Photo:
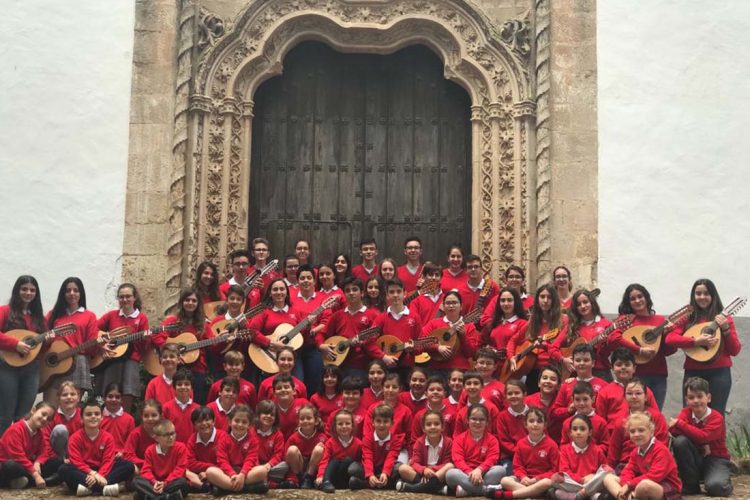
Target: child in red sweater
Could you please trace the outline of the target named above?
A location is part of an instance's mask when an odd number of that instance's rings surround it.
[[[263,380],[258,387],[258,401],[265,400],[275,400],[273,385],[276,378],[283,374],[292,374],[296,364],[296,355],[294,350],[290,346],[286,346],[279,350],[276,361],[280,371],[276,374]],[[296,377],[292,376],[295,398],[307,398],[307,389],[305,384]]]
[[[191,399],[192,388],[192,373],[183,368],[178,370],[173,379],[173,385],[175,389],[175,398],[167,402],[163,406],[163,417],[171,421],[175,426],[177,434],[177,441],[186,445],[194,430],[191,417],[193,411],[201,407]]]
[[[255,434],[252,429],[253,414],[251,409],[244,405],[240,405],[233,408],[230,414],[230,430],[227,437],[221,440],[217,445],[216,458],[216,466],[209,467],[206,471],[206,478],[214,487],[214,493],[218,495],[227,492],[239,492],[266,493],[269,485],[263,481],[250,481],[250,472],[258,463],[258,442]]]
[[[448,381],[448,389],[449,393],[446,399],[446,406],[452,407],[456,413],[457,412],[464,392],[463,384],[464,374],[464,370],[456,369],[450,371]]]
[[[364,470],[364,477],[352,476],[349,481],[349,486],[351,490],[367,488],[376,489],[393,488],[398,478],[397,469],[397,458],[404,444],[404,434],[395,433],[391,431],[393,420],[393,409],[385,403],[381,403],[373,410],[373,434],[365,435],[362,444],[362,463]]]
[[[291,374],[286,373],[277,375],[274,381],[273,387],[275,396],[276,410],[278,417],[278,427],[284,439],[284,440],[293,434],[297,427],[298,423],[298,412],[301,407],[310,402],[306,399],[301,397],[295,397],[293,381]]]
[[[556,442],[560,441],[562,433],[562,426],[563,420],[552,418],[551,413],[552,406],[559,391],[561,374],[555,366],[548,366],[541,370],[539,380],[539,392],[529,395],[525,397],[525,404],[530,407],[533,406],[543,409],[547,414],[548,421],[547,432],[550,437]]]
[[[427,402],[426,389],[427,374],[426,369],[419,366],[413,367],[409,376],[409,391],[402,391],[399,395],[399,401],[407,407],[413,415],[425,408]]]
[[[497,364],[497,354],[493,349],[485,347],[478,350],[474,356],[475,362],[475,370],[480,374],[482,382],[481,397],[488,401],[501,412],[505,407],[504,395],[505,389],[505,385],[496,378]],[[466,405],[466,391],[464,391],[459,401],[459,406]]]
[[[55,411],[54,407],[43,401],[36,405],[26,419],[19,420],[14,423],[5,431],[0,439],[0,486],[15,489],[25,488],[32,480],[37,488],[45,487],[45,477],[55,472],[63,460],[57,459],[52,463],[41,465],[37,459],[42,454],[43,448],[42,430],[51,419]]]
[[[631,500],[635,498],[642,500],[676,500],[681,498],[680,493],[682,486],[675,461],[668,448],[654,437],[654,425],[647,413],[636,412],[627,418],[627,428],[630,438],[635,445],[628,462],[618,478],[614,473],[608,474],[604,480],[605,489],[619,500]]]
[[[239,381],[235,378],[225,377],[222,381],[219,397],[206,405],[213,410],[215,415],[215,426],[219,429],[229,433],[229,414],[236,404],[237,396],[239,392]]]
[[[105,396],[101,427],[113,436],[115,444],[116,458],[122,458],[127,439],[131,433],[135,430],[135,420],[129,413],[125,412],[121,403],[122,399],[122,391],[118,382],[111,382],[105,389]]]
[[[143,466],[146,451],[148,447],[156,443],[155,425],[162,420],[162,408],[160,403],[155,400],[146,400],[143,404],[141,412],[141,424],[128,436],[123,453],[123,457],[128,461],[134,464],[135,468],[135,473],[138,474]]]
[[[499,419],[500,412],[493,403],[485,399],[482,395],[483,382],[480,374],[475,371],[469,371],[464,374],[464,388],[466,396],[466,401],[460,408],[455,418],[453,433],[453,438],[469,429],[468,415],[471,407],[478,404],[483,404],[489,413],[489,419],[488,424],[491,430],[495,428]]]
[[[609,431],[607,423],[604,419],[596,414],[594,408],[594,390],[589,382],[581,381],[577,381],[573,389],[572,396],[575,415],[585,415],[591,420],[592,426],[592,442],[601,447],[605,455],[609,440]],[[562,438],[560,444],[565,444],[571,441],[569,430],[572,417],[568,417],[563,423],[563,429]]]
[[[446,394],[444,379],[438,375],[432,375],[427,382],[427,406],[423,409],[417,412],[412,420],[410,442],[408,447],[410,450],[418,438],[424,435],[422,417],[430,410],[439,412],[442,416],[442,429],[445,435],[452,436],[454,432],[454,424],[456,416],[455,412],[453,408],[445,405],[445,392]]]
[[[614,350],[611,356],[612,372],[614,375],[615,380],[607,385],[597,393],[595,409],[596,407],[596,413],[606,420],[611,422],[615,416],[625,411],[628,406],[625,395],[625,387],[634,377],[636,369],[635,356],[632,351],[624,347],[621,347]],[[648,407],[657,409],[656,401],[651,390],[646,387],[646,395],[648,399]]]
[[[400,402],[399,394],[400,390],[399,377],[397,373],[389,373],[386,377],[384,384],[384,402],[393,409],[394,413],[393,422],[393,432],[403,434],[405,438],[405,443],[410,443],[411,421],[413,415],[410,409],[405,405]],[[382,403],[379,403],[369,408],[366,416],[364,425],[363,436],[371,435],[374,431],[373,422],[374,408]],[[404,463],[408,461],[408,456],[406,456],[399,462]]]
[[[361,464],[362,450],[362,442],[354,434],[354,422],[352,413],[345,409],[335,412],[330,437],[326,440],[323,457],[321,461],[315,483],[324,493],[335,493],[336,487],[343,488],[348,488],[348,478],[354,476],[363,477],[364,472]]]
[[[247,475],[247,482],[256,484],[263,483],[275,488],[286,476],[288,472],[288,465],[282,461],[284,456],[284,444],[285,440],[283,434],[279,429],[280,421],[278,408],[279,402],[275,403],[269,400],[258,402],[254,432],[257,443],[257,464]],[[279,388],[282,383],[286,385],[285,391],[292,395],[291,381],[283,382],[283,378],[276,380],[275,389]],[[283,376],[289,378],[288,373]],[[296,410],[293,415],[297,416]]]
[[[387,370],[385,363],[381,359],[371,360],[368,366],[368,378],[369,386],[363,389],[361,405],[365,408],[368,408],[377,402],[383,402],[383,383]],[[327,418],[322,421],[326,422]]]
[[[157,401],[162,405],[175,398],[175,393],[172,380],[177,370],[180,354],[177,344],[165,344],[161,349],[159,356],[160,363],[164,372],[150,380],[146,388],[144,399],[148,400],[153,399]]]
[[[579,500],[590,497],[602,489],[604,476],[612,469],[604,465],[606,458],[601,448],[592,442],[593,428],[591,421],[586,415],[574,415],[570,420],[568,430],[571,437],[571,442],[564,444],[560,447],[560,457],[559,474],[555,474],[552,478],[555,485],[555,489],[552,495],[556,500]]]
[[[452,440],[443,430],[443,414],[439,411],[428,409],[420,418],[423,433],[415,442],[411,450],[409,464],[401,464],[398,469],[401,480],[396,483],[396,490],[417,493],[429,493],[436,494],[445,486],[445,474],[454,467],[451,461]]]
[[[68,463],[62,464],[58,471],[59,476],[67,485],[71,492],[75,492],[77,496],[87,496],[95,493],[107,496],[118,496],[120,491],[117,483],[127,481],[133,476],[134,470],[133,464],[125,460],[117,460],[114,439],[110,433],[105,430],[101,429],[102,415],[102,410],[97,400],[91,399],[81,406],[83,428],[77,431],[70,437],[68,449],[69,459]]]
[[[215,428],[215,417],[213,412],[210,408],[203,406],[194,411],[191,416],[194,432],[186,444],[188,449],[188,467],[186,474],[191,490],[206,493],[211,492],[211,484],[207,481],[206,470],[217,463],[217,449],[222,440],[228,437],[227,433]]]
[[[506,468],[497,464],[500,454],[498,439],[491,433],[491,427],[489,423],[490,413],[485,405],[479,403],[471,406],[468,415],[468,430],[454,437],[452,445],[452,462],[455,466],[446,472],[446,482],[448,486],[454,488],[457,497],[482,495],[487,491],[486,486],[495,485],[506,475]]]
[[[330,415],[334,413],[343,407],[343,401],[341,392],[342,374],[341,370],[336,365],[324,365],[319,392],[311,396],[310,401],[317,409],[322,420],[326,421]]]
[[[363,403],[362,392],[363,381],[359,377],[353,376],[346,376],[342,383],[342,392],[343,408],[351,412],[354,420],[354,435],[360,439],[362,439],[366,420],[368,415],[369,407],[365,407]],[[334,419],[336,412],[330,414],[324,425],[324,431],[327,435],[334,426]],[[396,389],[394,397],[397,398],[398,394],[398,389]],[[377,402],[370,405],[375,406]]]
[[[256,407],[257,401],[256,388],[252,383],[246,380],[241,376],[245,368],[245,361],[242,353],[232,349],[224,354],[223,363],[223,367],[226,377],[230,377],[238,379],[240,388],[236,403],[246,405],[252,409]],[[207,401],[213,401],[218,398],[221,387],[221,379],[217,379],[210,387],[208,393]]]
[[[577,376],[572,379],[566,380],[561,386],[555,401],[551,410],[552,418],[564,420],[577,412],[573,403],[573,389],[578,382],[586,382],[590,383],[594,393],[593,401],[600,390],[608,384],[605,380],[592,376],[595,352],[593,346],[586,344],[582,344],[575,347],[572,356],[572,364]]]
[[[294,487],[301,484],[302,489],[311,489],[313,485],[324,450],[326,435],[322,428],[322,420],[317,408],[312,403],[302,407],[298,414],[298,430],[288,438],[285,445],[286,450],[285,461],[289,467],[290,473],[286,478],[290,483],[283,486]]]
[[[141,472],[133,480],[133,486],[136,491],[134,498],[141,500],[169,500],[187,497],[189,491],[189,487],[185,474],[187,467],[188,454],[185,445],[176,441],[176,433],[173,423],[163,418],[154,427],[156,443],[149,446],[146,451]]]
[[[726,444],[726,431],[723,417],[720,411],[710,408],[711,396],[708,381],[698,377],[691,377],[686,381],[684,389],[688,406],[682,410],[677,418],[670,419],[669,428],[673,436],[672,447],[681,479],[684,485],[683,494],[700,494],[699,482],[702,477],[707,495],[726,497],[731,496],[733,488],[730,476],[730,457]]]
[[[513,460],[513,475],[505,477],[500,482],[502,489],[492,488],[487,494],[492,498],[533,498],[541,496],[553,485],[552,478],[559,468],[559,451],[557,445],[545,434],[546,414],[542,409],[531,407],[526,414],[525,425],[528,435],[518,440]]]
[[[525,420],[529,407],[524,401],[526,397],[526,385],[521,381],[517,379],[508,379],[505,385],[505,398],[508,406],[500,414],[495,426],[497,435],[500,445],[501,452],[500,459],[500,464],[504,466],[510,471],[512,466],[514,454],[519,437],[527,435]]]
[[[82,424],[79,405],[80,399],[80,389],[71,381],[67,380],[62,382],[57,391],[59,405],[46,427],[42,430],[43,442],[43,454],[37,459],[42,465],[50,461],[50,466],[57,462],[59,466],[67,456],[69,438],[73,433],[82,428]],[[55,478],[51,481],[47,481],[49,487],[59,483],[59,479]]]

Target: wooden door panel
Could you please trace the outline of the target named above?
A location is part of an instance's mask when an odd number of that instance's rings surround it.
[[[370,193],[364,200],[364,214],[361,233],[362,238],[373,237],[378,242],[380,256],[389,254],[385,251],[388,247],[386,224],[386,214],[383,208],[387,203],[387,189],[388,150],[389,146],[388,139],[389,102],[388,67],[385,60],[381,59],[375,64],[369,65],[364,83],[365,91],[365,171],[363,177],[363,183],[366,193]]]

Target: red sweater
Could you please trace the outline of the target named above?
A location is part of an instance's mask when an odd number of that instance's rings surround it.
[[[553,418],[562,419],[575,413],[575,409],[572,414],[569,409],[573,401],[573,388],[580,379],[574,378],[574,379],[564,382],[559,389],[556,399],[552,405],[551,414]],[[592,386],[595,394],[594,399],[596,399],[597,395],[601,389],[608,385],[606,381],[597,377],[592,377],[587,380]]]
[[[431,360],[430,364],[430,368],[434,370],[447,369],[457,369],[466,370],[470,369],[473,363],[473,356],[480,346],[480,339],[479,334],[474,324],[465,324],[465,329],[464,334],[459,336],[451,358],[442,361],[435,359]],[[444,315],[443,317],[428,321],[423,327],[421,336],[425,336],[437,329],[451,326]],[[426,348],[427,353],[436,353],[438,349],[437,345]]]
[[[667,369],[666,356],[676,353],[676,348],[668,346],[663,339],[659,349],[653,359],[645,364],[636,365],[636,376],[645,375],[652,375],[667,376]],[[640,349],[635,343],[623,337],[623,331],[619,329],[615,329],[610,335],[608,341],[614,348],[621,347],[625,347],[637,354]],[[647,317],[637,316],[636,315],[631,327],[640,326],[657,326],[664,322],[665,318],[659,315],[652,315]]]
[[[428,463],[429,449],[426,443],[426,436],[423,435],[415,441],[411,451],[409,463],[418,474],[423,474],[425,468],[429,467],[436,472],[452,460],[452,445],[453,441],[450,437],[443,435],[442,440],[442,446],[440,449],[440,455],[437,463],[432,465]]]
[[[70,463],[83,473],[88,475],[93,469],[101,475],[106,477],[111,471],[114,464],[116,452],[112,435],[104,430],[99,430],[98,434],[95,439],[91,439],[86,435],[85,430],[81,429],[71,435],[68,444],[68,455]]]
[[[80,311],[76,310],[70,315],[64,314],[55,321],[53,326],[56,327],[68,323],[73,323],[76,327],[76,331],[62,338],[70,347],[75,347],[85,342],[98,338],[98,330],[97,319],[93,311],[87,310]],[[79,354],[91,355],[95,354],[99,347],[95,346],[90,349]],[[49,318],[51,312],[46,316]]]
[[[277,401],[276,405],[278,418],[278,427],[285,439],[292,435],[298,427],[299,421],[298,415],[300,410],[304,405],[309,404],[308,400],[304,398],[295,398],[287,408],[283,409]]]
[[[560,361],[562,357],[560,351],[560,347],[565,340],[567,334],[568,320],[568,316],[562,315],[562,326],[556,337],[548,342],[543,342],[538,349],[537,358],[535,366],[538,370],[548,365],[550,360]],[[528,322],[525,326],[519,329],[518,333],[509,340],[506,348],[509,358],[515,355],[517,349],[526,339],[526,332],[529,324]],[[538,336],[540,338],[549,332],[549,326],[544,322]]]
[[[292,306],[291,310],[297,317],[301,321],[308,317],[314,310],[321,306],[323,301],[328,297],[318,292],[314,292],[314,294],[309,300],[305,300],[297,291],[290,291],[290,297]],[[311,325],[311,327],[306,329],[301,332],[306,346],[317,346],[320,338],[320,333],[313,335],[311,329],[323,324],[322,332],[325,330],[332,314],[331,309],[324,309],[323,311]]]
[[[456,408],[446,405],[441,411],[443,418],[443,436],[453,436],[455,431],[455,424],[457,416]],[[420,437],[424,436],[424,432],[422,424],[422,418],[429,408],[424,408],[417,412],[412,420],[411,429],[411,434],[409,444],[409,448],[412,448],[416,442]]]
[[[481,470],[484,475],[490,468],[498,462],[500,451],[500,447],[497,438],[488,432],[485,432],[481,439],[476,440],[472,437],[471,432],[468,431],[457,435],[453,439],[451,456],[453,464],[456,468],[467,474],[477,468]]]
[[[391,427],[393,433],[404,434],[405,443],[410,443],[411,435],[411,421],[414,415],[407,406],[399,402],[393,408],[393,423]],[[381,403],[377,403],[368,409],[365,419],[362,434],[365,437],[374,433],[373,424],[373,417],[374,409]]]
[[[176,395],[172,382],[166,380],[164,375],[158,375],[150,380],[146,388],[144,399],[146,400],[151,399],[155,399],[163,405],[172,400],[175,399]]]
[[[55,411],[52,419],[41,431],[43,438],[43,452],[38,460],[40,463],[44,463],[51,458],[55,457],[56,455],[50,444],[50,435],[55,426],[62,424],[66,427],[70,436],[83,427],[80,408],[76,408],[75,412],[70,419],[66,418],[59,410]]]
[[[349,339],[353,338],[359,333],[371,327],[375,322],[379,313],[363,306],[360,310],[352,313],[346,308],[339,309],[331,316],[325,329],[318,333],[316,340],[319,345],[332,336],[342,336]],[[374,359],[382,359],[384,354],[375,341],[376,337],[364,343],[350,348],[349,353],[340,368],[345,369],[355,369],[366,370],[370,361]]]
[[[184,477],[187,468],[188,456],[187,447],[182,443],[176,442],[164,455],[157,450],[158,444],[151,445],[146,451],[143,466],[140,472],[141,476],[151,482],[162,481],[166,484],[177,479]]]
[[[337,437],[329,437],[326,441],[324,447],[324,453],[318,468],[318,472],[317,477],[322,480],[326,468],[330,460],[335,459],[351,458],[355,461],[361,461],[362,453],[362,443],[360,439],[353,436],[351,442],[345,447]]]
[[[135,422],[133,417],[128,413],[123,411],[122,415],[116,416],[103,413],[101,425],[101,429],[105,430],[111,434],[115,443],[115,451],[120,452],[124,450],[126,442],[129,436],[135,429]]]
[[[287,311],[276,311],[269,307],[251,320],[248,326],[249,329],[256,330],[263,335],[256,335],[252,338],[252,342],[263,347],[270,345],[270,340],[265,336],[272,334],[280,324],[287,324],[296,325],[300,320],[299,316],[289,308]]]
[[[495,310],[497,306],[498,295],[497,294],[489,300],[485,305],[480,320],[480,325],[482,328],[491,324],[493,319]],[[534,303],[534,296],[524,294],[521,298],[524,309],[528,311]]]
[[[258,464],[268,464],[274,466],[283,460],[284,446],[284,437],[281,432],[277,430],[266,436],[259,434],[256,428],[253,432],[255,433],[258,445]]]
[[[220,407],[218,398],[217,399],[205,405],[213,410],[215,418],[215,427],[225,432],[229,433],[230,430],[229,425],[229,419],[228,414],[236,404],[229,408],[223,409],[225,408]]]
[[[10,307],[8,304],[0,306],[0,350],[15,351],[18,341],[15,339],[6,335],[5,332],[15,329],[6,324],[10,317]],[[34,332],[38,333],[32,322],[32,318],[30,314],[24,314],[25,329]]]
[[[422,410],[426,407],[427,401],[426,393],[419,398],[415,398],[413,393],[409,390],[399,392],[399,402],[409,408],[412,414],[416,414],[418,411]]]
[[[390,478],[392,470],[400,451],[404,445],[404,435],[400,434],[389,434],[386,440],[382,444],[376,440],[374,433],[365,436],[362,442],[362,462],[364,469],[365,479],[375,475],[375,470],[379,469]]]
[[[119,308],[105,313],[98,321],[98,330],[109,332],[117,328],[125,326],[130,328],[132,334],[149,329],[149,321],[147,316],[142,312],[138,311],[138,315],[134,318],[121,314]],[[151,341],[147,338],[143,338],[134,342],[128,347],[129,359],[140,362],[143,356],[151,346]]]
[[[343,399],[341,394],[335,394],[333,398],[315,393],[310,399],[310,402],[317,408],[322,422],[327,421],[330,415],[334,413],[343,407]]]
[[[381,314],[376,318],[374,326],[380,327],[382,335],[392,335],[404,342],[417,339],[421,333],[421,326],[418,317],[412,314],[406,306],[398,320],[387,310]],[[412,367],[414,364],[414,358],[412,353],[402,352],[398,365],[400,367]]]
[[[360,406],[353,412],[354,422],[354,435],[361,440],[362,439],[366,420],[368,419],[369,408],[365,408],[360,402]],[[331,430],[334,426],[334,421],[335,413],[332,413],[326,422],[324,428],[328,438],[331,434]]]
[[[442,272],[442,277],[440,281],[440,287],[444,294],[445,293],[452,290],[459,291],[459,292],[464,289],[468,280],[468,275],[465,269],[460,269],[458,273],[454,275],[449,268],[444,268]]]
[[[600,334],[613,323],[605,317],[600,317],[599,321],[594,321],[590,324],[581,324],[579,327],[579,336],[587,340],[591,340]],[[594,369],[601,370],[610,370],[609,356],[614,349],[612,345],[605,340],[599,343],[595,347],[596,353]]]
[[[228,439],[228,435],[223,431],[214,428],[212,436],[206,444],[198,439],[198,434],[194,433],[187,442],[188,454],[188,469],[197,474],[217,464],[217,452],[219,444],[224,440]]]
[[[227,475],[231,477],[237,473],[247,474],[250,469],[258,464],[258,442],[254,432],[250,429],[243,438],[238,440],[231,434],[225,434],[217,444],[216,457],[216,465]]]
[[[362,263],[352,268],[352,276],[359,278],[362,282],[364,288],[367,282],[370,278],[375,277],[379,275],[379,264],[375,264],[374,268],[369,272]]]
[[[132,463],[141,470],[143,466],[146,451],[151,445],[155,445],[156,441],[150,436],[142,426],[139,426],[128,436],[123,453],[124,458]]]
[[[507,348],[507,345],[511,338],[518,334],[519,331],[526,328],[528,320],[513,316],[512,321],[502,320],[495,328],[491,330],[489,337],[489,345],[499,350],[503,350]],[[512,353],[509,353],[508,357],[512,357]]]
[[[595,473],[602,464],[606,463],[605,455],[601,448],[595,444],[591,443],[581,452],[576,451],[571,443],[561,444],[559,452],[560,457],[559,471],[566,473],[574,480],[579,483],[583,484],[585,476]]]
[[[592,443],[602,448],[602,452],[606,454],[610,438],[610,431],[607,421],[598,415],[594,414],[594,415],[589,416],[593,426]],[[570,424],[574,416],[570,416],[563,422],[562,429],[561,445],[566,444],[571,442],[570,431]]]
[[[275,401],[275,397],[273,391],[273,382],[277,374],[262,380],[258,388],[258,401],[269,400]],[[295,377],[291,377],[293,378],[295,393],[295,398],[307,398],[307,390],[305,384],[300,380]]]
[[[317,431],[310,437],[305,436],[298,430],[288,438],[283,449],[287,450],[292,446],[296,446],[299,450],[303,458],[308,459],[310,458],[316,446],[319,444],[325,445],[327,437],[324,432]]]
[[[697,422],[693,420],[692,411],[688,408],[683,408],[678,417],[676,425],[671,430],[673,435],[684,435],[692,441],[699,448],[706,444],[710,447],[710,452],[709,456],[721,458],[730,459],[730,455],[726,443],[726,429],[724,423],[724,419],[720,412],[709,408],[710,414],[702,420]]]
[[[163,417],[169,420],[174,424],[176,432],[176,438],[178,442],[187,443],[190,437],[194,433],[193,424],[191,418],[193,411],[201,407],[192,401],[183,409],[178,403],[176,399],[172,399],[163,405]]]
[[[440,309],[444,297],[442,291],[436,295],[428,295],[424,294],[420,295],[410,303],[409,308],[414,316],[419,322],[421,326],[427,325],[431,320],[442,316]]]
[[[254,409],[257,403],[256,390],[252,383],[242,378],[239,379],[240,389],[236,403],[246,405],[253,409]],[[224,379],[217,379],[211,386],[208,393],[207,400],[212,401],[218,398],[222,381]]]
[[[626,463],[635,447],[630,439],[629,434],[626,428],[626,420],[630,413],[626,405],[626,409],[615,415],[609,424],[609,445],[607,448],[607,462],[613,469],[622,463]],[[665,419],[655,406],[646,408],[655,426],[655,431],[654,435],[656,439],[665,444],[669,443],[669,434]]]
[[[37,431],[32,435],[25,419],[22,419],[15,422],[5,431],[0,439],[0,462],[13,461],[17,462],[26,469],[29,473],[33,473],[33,463],[41,456],[43,449],[43,437],[41,431]]]
[[[181,331],[173,332],[163,332],[154,336],[152,340],[154,344],[159,345],[159,341],[163,344],[167,338],[179,336],[183,332],[193,333],[198,341],[209,339],[216,337],[215,332],[209,327],[214,323],[206,324],[200,331],[192,324],[184,325]],[[219,343],[199,350],[199,355],[197,360],[188,366],[192,372],[203,374],[207,373],[208,369],[206,357],[206,352],[219,353],[227,344]],[[179,321],[178,316],[168,316],[162,321],[161,326],[172,324]],[[225,317],[219,317],[221,321]]]
[[[546,406],[541,399],[542,394],[541,392],[537,392],[526,397],[524,401],[529,407],[533,406],[542,409],[547,414],[547,434],[556,442],[560,442],[562,431],[562,425],[565,418],[552,418],[551,411],[554,400]]]
[[[484,280],[480,282],[480,286],[473,288],[467,280],[459,290],[462,301],[462,314],[464,315],[468,314],[477,307],[481,292],[485,284]],[[484,301],[485,307],[499,292],[500,288],[498,284],[493,281],[489,292]]]
[[[380,392],[377,396],[369,386],[364,389],[361,397],[361,401],[360,406],[368,408],[374,404],[383,401],[383,393],[382,388]]]
[[[517,441],[515,453],[513,459],[513,475],[521,480],[525,477],[539,479],[548,478],[558,471],[559,467],[559,450],[557,445],[549,436],[545,435],[538,444],[532,444],[528,436],[523,437]]]
[[[521,415],[515,416],[510,413],[510,406],[500,413],[496,423],[496,431],[501,447],[501,459],[512,458],[516,450],[516,445],[519,436],[527,436],[527,431],[524,425],[526,411],[523,411]]]
[[[504,392],[505,394],[505,385],[498,380],[493,379],[485,383],[481,391],[481,397],[490,402],[501,412],[505,407]],[[467,395],[466,391],[462,391],[458,404],[459,408],[465,406],[467,403]]]
[[[627,411],[627,403],[625,397],[625,389],[623,385],[615,381],[604,386],[597,395],[596,400],[596,413],[607,420],[611,420],[617,414]],[[652,392],[649,388],[646,388],[647,401],[646,406],[653,408],[657,408],[656,402]]]
[[[665,482],[669,484],[678,492],[682,490],[682,485],[674,458],[666,445],[655,439],[654,440],[643,456],[637,447],[631,453],[630,458],[627,464],[620,474],[620,483],[624,485],[627,484],[633,489],[644,479],[648,479],[658,484]]]
[[[468,431],[468,413],[470,405],[466,404],[465,406],[459,408],[455,420],[453,432],[454,441],[458,435]],[[494,404],[487,400],[483,400],[482,403],[487,409],[489,413],[488,426],[489,429],[497,429],[498,421],[499,423],[501,413]]]
[[[407,295],[416,290],[416,285],[418,280],[422,273],[423,266],[421,263],[418,268],[414,274],[409,271],[406,265],[399,266],[396,271],[397,271],[396,276],[401,280],[404,285],[404,294]]]
[[[734,322],[732,317],[728,317],[727,322],[729,326],[729,334],[724,337],[719,329],[716,335],[721,337],[721,346],[715,359],[709,363],[705,363],[696,361],[685,355],[684,370],[704,370],[728,367],[733,365],[731,357],[736,356],[740,353],[741,347]],[[678,325],[675,329],[666,336],[666,341],[669,346],[681,348],[694,347],[694,339],[682,336],[687,328]],[[707,318],[699,318],[697,323],[712,321]]]

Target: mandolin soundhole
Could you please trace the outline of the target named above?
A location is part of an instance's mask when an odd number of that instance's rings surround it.
[[[47,365],[53,367],[58,365],[60,360],[57,354],[51,354],[46,360]]]

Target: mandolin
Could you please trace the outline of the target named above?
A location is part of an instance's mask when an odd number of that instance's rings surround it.
[[[295,326],[285,323],[278,325],[272,334],[266,336],[272,342],[279,342],[291,347],[295,350],[300,349],[305,342],[300,333],[311,325],[311,317],[315,318],[321,314],[325,309],[329,309],[335,306],[339,300],[339,296],[333,296],[324,300],[320,306],[313,311],[304,319]],[[276,360],[276,353],[267,348],[251,343],[248,348],[248,354],[252,362],[265,373],[277,373],[279,369]]]
[[[44,342],[50,339],[66,336],[76,331],[76,326],[72,323],[67,323],[42,333],[36,333],[32,331],[23,329],[16,329],[6,332],[5,335],[24,343],[30,347],[30,351],[26,354],[22,354],[15,351],[0,351],[0,356],[9,366],[16,367],[24,366],[35,360],[39,353]]]
[[[587,344],[594,347],[603,342],[606,342],[609,335],[616,329],[624,330],[630,327],[635,319],[635,315],[629,314],[617,319],[608,327],[591,339],[587,340],[583,337],[579,336],[567,346],[560,348],[561,354],[563,358],[572,358],[573,350],[579,345]],[[572,372],[566,368],[563,362],[562,371],[562,380],[565,380],[571,376]]]
[[[59,340],[53,341],[48,350],[40,356],[40,370],[39,387],[40,391],[46,390],[51,383],[53,377],[57,375],[66,375],[72,372],[75,366],[75,356],[92,348],[104,344],[109,340],[106,334],[82,343],[75,347],[70,347],[68,343],[63,340]]]
[[[387,355],[392,356],[396,358],[400,358],[406,347],[405,343],[398,337],[391,335],[384,335],[378,338],[377,342],[382,351]],[[434,337],[426,336],[414,340],[414,349],[424,349],[428,347],[436,345],[437,341]]]
[[[696,346],[684,348],[685,355],[698,362],[707,363],[712,362],[718,355],[721,349],[723,342],[723,336],[719,336],[719,341],[711,347],[705,346]],[[683,336],[696,339],[704,335],[712,337],[716,336],[720,325],[714,320],[709,322],[697,323],[684,332]],[[721,314],[725,316],[730,316],[734,314],[747,304],[747,297],[737,297],[728,305],[724,309]]]
[[[259,303],[246,311],[236,318],[229,320],[226,319],[218,321],[210,326],[215,335],[221,335],[221,333],[227,330],[231,331],[240,327],[241,323],[256,316],[266,309],[266,303]]]
[[[358,333],[355,337],[351,338],[340,336],[332,336],[326,339],[323,343],[333,347],[335,359],[323,359],[324,364],[331,364],[339,366],[344,362],[350,350],[355,339],[360,343],[364,343],[377,336],[380,332],[380,327],[370,327]]]
[[[534,367],[536,363],[536,353],[538,348],[544,343],[555,339],[558,335],[560,330],[556,328],[549,331],[544,335],[534,340],[527,340],[517,347],[514,356],[516,360],[516,370],[511,369],[510,357],[508,358],[500,369],[499,380],[504,383],[511,378],[519,378],[529,373]]]
[[[661,346],[664,335],[670,331],[677,325],[685,322],[693,310],[692,306],[686,305],[673,313],[669,316],[658,326],[640,325],[631,327],[623,333],[623,338],[629,340],[634,343],[640,348],[649,348],[657,352]],[[652,358],[640,354],[636,354],[636,364],[647,364]]]
[[[152,335],[167,331],[178,331],[182,329],[182,324],[178,322],[156,327],[133,333],[129,333],[129,327],[126,331],[122,332],[117,329],[109,333],[99,332],[99,336],[107,335],[108,339],[105,345],[114,351],[108,358],[105,358],[99,350],[96,354],[89,356],[90,368],[93,370],[109,360],[116,359],[121,357],[126,354],[130,343],[141,339],[147,335]]]
[[[278,259],[274,259],[259,270],[254,270],[251,274],[246,277],[241,286],[245,295],[266,275],[278,269]],[[204,303],[203,306],[204,314],[207,320],[210,321],[216,317],[216,312],[219,307],[227,302],[221,300]]]

